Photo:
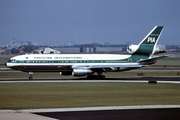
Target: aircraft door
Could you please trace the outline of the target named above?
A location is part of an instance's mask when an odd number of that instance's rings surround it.
[[[21,60],[20,63],[22,66],[24,63],[24,61]]]
[[[49,64],[53,65],[53,61],[51,60],[49,60]]]
[[[128,58],[128,62],[130,62],[131,64],[132,60],[131,58],[130,58]]]
[[[84,63],[88,63],[88,60],[84,60]]]

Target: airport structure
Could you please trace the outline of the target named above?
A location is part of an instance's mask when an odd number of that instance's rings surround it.
[[[46,48],[42,48],[34,50],[32,53],[35,54],[59,54],[60,52],[60,51],[47,47]]]
[[[32,45],[32,42],[30,41],[13,41],[12,43],[12,47],[16,48],[22,46],[26,45],[27,46]]]
[[[123,51],[123,48],[121,47],[96,47],[95,50],[96,53],[119,53]]]
[[[84,44],[86,45],[82,45],[80,48],[80,52],[83,53],[94,53],[95,49],[94,45],[92,44]]]
[[[32,52],[34,54],[59,54],[57,53],[66,54],[76,54],[81,53],[85,54],[90,53],[118,53],[123,52],[123,48],[121,47],[98,47],[83,45],[80,47],[67,47],[57,48],[53,48],[53,49],[48,47],[42,48],[37,49]]]
[[[73,54],[80,53],[80,48],[78,47],[62,47],[60,48],[53,48],[58,51],[59,51],[63,54],[71,54],[69,53]]]

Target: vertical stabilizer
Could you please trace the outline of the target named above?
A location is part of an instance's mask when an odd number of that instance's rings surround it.
[[[163,27],[164,26],[155,26],[143,40],[138,44],[138,48],[137,49],[133,54],[134,55],[145,55],[149,56],[153,54],[155,52],[155,48],[161,34]]]

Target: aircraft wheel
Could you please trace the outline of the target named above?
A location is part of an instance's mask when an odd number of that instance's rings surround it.
[[[96,75],[87,75],[87,78],[90,79],[96,79],[97,78]]]
[[[105,79],[105,76],[103,75],[97,75],[97,79]]]
[[[87,79],[91,79],[92,77],[92,75],[87,75]]]
[[[29,80],[32,80],[33,78],[34,77],[29,77]]]
[[[105,76],[103,75],[100,77],[103,79],[105,79]]]

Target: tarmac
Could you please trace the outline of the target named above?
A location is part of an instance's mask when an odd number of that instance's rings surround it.
[[[128,120],[133,118],[134,119],[138,118],[138,120],[143,120],[148,117],[148,120],[154,120],[158,119],[169,120],[167,119],[179,120],[180,118],[180,113],[179,115],[180,109],[180,105],[140,105],[138,106],[117,106],[97,107],[93,107],[73,108],[66,108],[46,109],[37,109],[17,110],[0,110],[0,120],[61,120],[73,120],[71,119],[80,120],[106,120],[111,119],[115,120],[124,119]]]
[[[0,114],[0,120],[58,120],[53,118],[43,116],[30,113],[18,113],[14,112],[16,113],[12,112],[14,113],[5,112],[1,113]]]

